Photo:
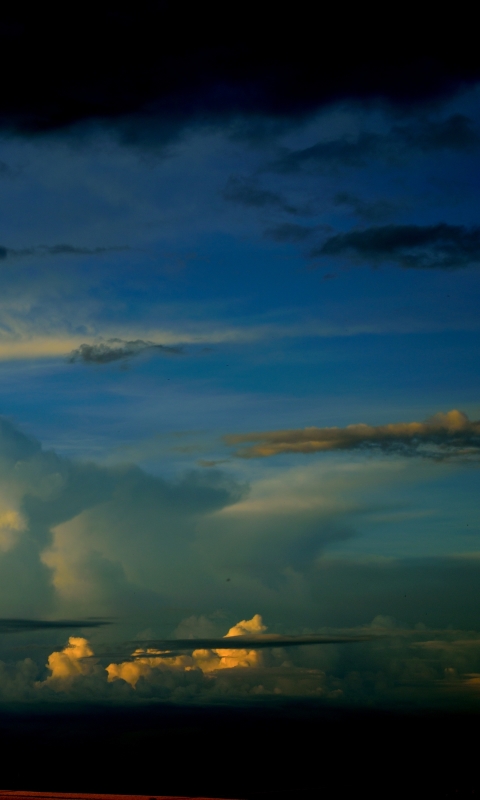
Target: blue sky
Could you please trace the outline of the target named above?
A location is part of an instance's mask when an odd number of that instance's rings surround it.
[[[271,632],[298,634],[333,628],[411,631],[440,630],[479,631],[477,576],[479,560],[479,356],[480,234],[478,225],[480,149],[479,87],[476,81],[407,107],[388,98],[338,97],[315,104],[304,113],[243,109],[224,115],[194,114],[170,130],[168,116],[125,115],[120,121],[89,115],[40,131],[4,126],[0,142],[0,407],[2,417],[0,507],[0,616],[47,618],[113,615],[118,622],[107,629],[83,632],[96,647],[134,637],[223,635],[241,619],[258,634],[257,614]],[[66,649],[64,674],[54,658],[23,691],[71,695],[73,679],[93,678]],[[293,442],[295,446],[245,459],[228,437],[244,434]],[[480,673],[476,649],[466,661],[448,644],[462,702],[477,702],[467,676]],[[316,653],[315,669],[342,683],[347,664],[341,646],[333,657]],[[440,662],[414,702],[440,702],[434,690],[448,664]],[[426,421],[455,409],[465,415],[460,429]],[[301,677],[314,658],[303,651],[284,667]],[[416,438],[384,426],[423,422]],[[361,439],[344,441],[344,428],[367,425]],[[386,644],[375,664],[388,673],[392,655]],[[310,451],[298,446],[306,428],[317,428]],[[140,677],[148,683],[161,667],[150,659]],[[111,689],[97,670],[99,698]],[[336,444],[318,447],[318,436],[334,436]],[[118,678],[115,682],[134,694],[135,682]],[[405,683],[413,655],[405,644]],[[394,702],[395,687],[386,698],[379,692],[378,704]],[[321,679],[311,691],[328,693]],[[264,670],[279,665],[265,657]]]

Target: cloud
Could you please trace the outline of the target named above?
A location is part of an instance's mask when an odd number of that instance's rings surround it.
[[[218,14],[216,8],[190,8],[187,23],[182,8],[168,4],[151,4],[119,13],[107,8],[85,13],[67,39],[56,35],[58,15],[32,8],[27,15],[12,11],[7,24],[2,29],[2,65],[4,73],[19,51],[27,55],[22,69],[16,70],[4,92],[1,121],[4,128],[34,135],[94,119],[124,122],[125,136],[135,134],[124,119],[142,113],[148,123],[162,117],[164,137],[195,121],[203,122],[249,114],[255,117],[263,113],[279,118],[297,116],[340,98],[383,98],[403,106],[449,94],[478,78],[480,70],[475,55],[473,34],[462,28],[463,53],[452,56],[441,35],[429,36],[427,31],[409,26],[385,44],[384,37],[378,37],[376,20],[359,13],[350,17],[346,28],[343,14],[332,7],[324,12],[323,24],[340,56],[332,61],[329,48],[319,48],[318,30],[314,24],[309,31],[303,12],[277,21],[277,36],[271,36],[271,15],[259,13],[258,7],[249,7],[228,32],[228,48],[218,36]],[[158,47],[158,34],[162,32],[162,47]],[[449,22],[448,35],[455,37]],[[88,50],[88,65],[82,58]]]
[[[105,342],[101,342],[94,344],[83,343],[76,349],[70,353],[67,359],[69,363],[81,362],[89,364],[105,364],[134,357],[147,350],[157,350],[169,355],[173,354],[178,355],[184,352],[178,347],[168,346],[140,339],[128,341],[117,338],[112,338]]]
[[[452,698],[457,706],[470,705],[478,696],[480,653],[480,634],[473,630],[433,630],[419,624],[413,629],[402,628],[392,619],[379,614],[372,622],[356,629],[356,647],[306,650],[300,646],[287,655],[280,649],[269,654],[246,648],[242,650],[226,647],[213,650],[202,649],[185,656],[151,649],[135,648],[129,661],[111,661],[104,666],[91,643],[83,637],[70,637],[66,646],[49,654],[46,666],[48,675],[39,679],[39,669],[30,658],[11,666],[0,662],[0,698],[23,702],[88,701],[126,704],[164,701],[185,704],[255,699],[301,697],[318,699],[329,704],[353,706],[403,707],[407,699],[411,708],[448,705]],[[259,614],[232,627],[222,641],[235,637],[238,631],[266,629]]]
[[[67,628],[75,629],[76,628],[95,628],[110,624],[108,620],[89,619],[79,620],[66,619],[54,620],[26,619],[18,618],[0,618],[0,634],[15,633],[21,633],[35,631],[42,631],[59,630]]]
[[[4,420],[0,420],[0,496],[2,513],[23,521],[10,548],[0,553],[0,605],[3,619],[48,624],[1,638],[0,699],[11,702],[172,703],[211,703],[264,698],[307,697],[333,702],[376,704],[400,702],[406,683],[423,674],[422,690],[408,688],[416,704],[442,693],[444,669],[454,668],[459,679],[480,671],[476,647],[410,647],[411,641],[462,641],[474,638],[479,598],[480,558],[333,558],[327,549],[356,535],[356,522],[379,506],[371,497],[374,489],[384,502],[384,486],[410,482],[434,467],[399,460],[333,464],[315,463],[282,471],[268,471],[249,488],[216,470],[199,470],[166,480],[134,467],[108,468],[60,457]],[[57,624],[72,624],[67,645],[59,647]],[[404,630],[422,621],[433,628],[409,639]],[[93,624],[87,641],[73,624]],[[16,647],[26,647],[29,657],[16,663]],[[115,626],[96,625],[115,616]],[[462,684],[458,692],[469,693],[473,687]],[[451,623],[456,631],[437,632]],[[400,620],[397,627],[387,617]]]
[[[480,451],[480,421],[470,421],[467,415],[457,410],[452,410],[446,413],[439,413],[424,422],[395,423],[377,426],[362,424],[353,424],[346,427],[314,428],[284,430],[246,434],[233,434],[223,437],[226,444],[235,446],[253,442],[251,447],[241,448],[236,451],[236,455],[243,458],[267,457],[284,453],[312,453],[342,450],[370,449],[407,455],[419,455],[434,458],[459,457],[479,459]]]
[[[3,618],[86,619],[90,616],[119,615],[124,619],[138,614],[155,615],[165,604],[165,595],[184,596],[183,578],[190,574],[193,593],[202,591],[202,571],[192,547],[200,520],[227,503],[237,502],[247,488],[215,469],[193,471],[170,481],[150,476],[135,466],[103,467],[62,458],[52,451],[44,451],[36,440],[21,433],[8,421],[0,418],[0,510],[10,538],[0,555],[0,606]],[[139,534],[132,538],[133,529]],[[146,620],[141,629],[148,627]]]
[[[223,196],[226,200],[249,207],[259,208],[270,207],[276,207],[291,214],[297,214],[302,212],[287,202],[280,193],[260,188],[251,180],[230,177],[223,191]]]
[[[131,249],[126,246],[99,247],[93,248],[80,247],[67,244],[59,244],[50,246],[45,245],[41,245],[34,247],[20,249],[16,249],[0,246],[0,260],[33,256],[39,256],[44,257],[48,256],[75,255],[100,255],[111,252],[119,252]]]
[[[461,114],[455,114],[443,120],[415,120],[406,125],[395,125],[386,133],[363,131],[354,136],[348,136],[316,143],[308,147],[297,150],[287,150],[278,158],[267,166],[268,170],[279,173],[291,173],[301,171],[331,171],[340,168],[359,168],[365,166],[369,159],[380,158],[389,162],[396,162],[400,159],[419,153],[433,153],[444,150],[468,152],[480,146],[480,135],[469,118]]]
[[[129,655],[129,660],[118,662],[118,654],[116,661],[108,664],[105,669],[109,683],[122,679],[134,689],[141,678],[148,681],[156,670],[163,672],[200,670],[214,679],[219,670],[253,668],[258,670],[264,666],[263,656],[259,651],[266,648],[301,646],[312,644],[333,644],[364,641],[372,637],[368,635],[333,636],[319,635],[288,637],[264,634],[267,629],[258,613],[250,619],[241,621],[230,628],[223,638],[209,639],[169,640],[148,642],[148,646],[135,648]],[[45,683],[57,683],[84,675],[88,675],[97,669],[98,659],[88,641],[83,638],[70,637],[68,645],[60,652],[53,652],[48,659],[48,668],[51,673]],[[182,650],[190,651],[190,655],[178,653]]]
[[[480,228],[454,225],[442,223],[435,225],[389,225],[337,234],[329,238],[320,246],[309,251],[312,258],[335,257],[343,257],[376,265],[383,263],[394,263],[404,268],[415,269],[438,269],[453,270],[479,264],[480,260]]]

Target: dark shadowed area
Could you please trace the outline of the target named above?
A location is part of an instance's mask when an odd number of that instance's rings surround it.
[[[476,763],[477,715],[454,712],[392,713],[385,711],[337,711],[301,701],[269,704],[195,709],[164,706],[146,709],[34,709],[3,709],[0,716],[0,739],[3,757],[2,787],[20,790],[142,794],[154,797],[164,794],[248,799],[363,796],[368,787],[368,797],[383,798],[470,796],[480,788]]]

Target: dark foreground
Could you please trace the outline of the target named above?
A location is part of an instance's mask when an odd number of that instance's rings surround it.
[[[323,708],[305,703],[207,709],[166,706],[144,709],[54,708],[4,708],[0,710],[1,790],[145,795],[149,798],[173,795],[274,800],[278,798],[400,798],[471,797],[480,796],[478,737],[480,718],[478,714],[428,712],[408,714]]]

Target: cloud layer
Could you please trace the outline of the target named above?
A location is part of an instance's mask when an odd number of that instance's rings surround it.
[[[243,447],[236,451],[236,455],[245,458],[266,457],[283,453],[310,453],[340,450],[373,449],[407,455],[421,455],[440,458],[452,456],[470,458],[480,456],[480,421],[470,421],[465,414],[457,410],[452,410],[446,413],[439,413],[424,422],[394,423],[386,425],[374,426],[363,424],[353,424],[343,428],[318,428],[312,427],[303,429],[227,435],[223,438],[228,445],[237,445],[247,443],[254,443],[252,447]]]

